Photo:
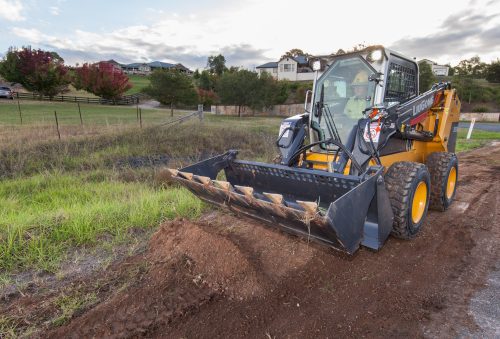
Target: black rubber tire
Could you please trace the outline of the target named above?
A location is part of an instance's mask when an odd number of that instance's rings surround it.
[[[390,167],[384,176],[387,190],[389,194],[390,201],[394,216],[392,235],[398,238],[407,239],[414,238],[420,231],[426,216],[429,204],[430,188],[430,176],[427,168],[424,164],[413,162],[397,162]],[[412,217],[412,206],[414,194],[418,184],[423,181],[427,186],[427,196],[425,208],[419,222],[414,223]]]
[[[426,163],[430,173],[431,179],[431,187],[430,208],[439,211],[445,211],[450,206],[454,199],[456,192],[457,184],[455,184],[454,191],[449,200],[446,194],[447,183],[450,172],[453,167],[455,168],[457,176],[457,183],[458,181],[458,161],[457,157],[454,153],[442,152],[436,152],[430,154],[427,159]]]

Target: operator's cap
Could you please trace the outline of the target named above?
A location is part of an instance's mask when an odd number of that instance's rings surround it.
[[[358,72],[354,78],[351,84],[351,86],[367,86],[369,82],[368,81],[368,73],[364,70],[362,70]]]

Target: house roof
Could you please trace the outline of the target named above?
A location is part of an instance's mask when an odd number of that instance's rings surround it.
[[[269,62],[267,63],[266,63],[256,67],[257,68],[277,68],[278,66],[278,62]]]
[[[174,64],[168,63],[158,61],[154,61],[147,64],[147,65],[151,67],[158,68],[170,68],[175,66]]]
[[[296,63],[303,64],[308,64],[308,59],[307,57],[303,55],[300,55],[292,58],[296,61],[298,62]]]
[[[123,65],[123,67],[130,68],[137,68],[145,64],[141,63],[129,63],[131,64],[127,64]]]
[[[105,62],[112,64],[117,65],[121,66],[119,65],[122,65],[113,59],[111,59]]]

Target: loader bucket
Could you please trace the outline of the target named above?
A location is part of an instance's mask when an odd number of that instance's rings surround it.
[[[383,167],[372,167],[362,176],[353,176],[316,170],[255,162],[236,160],[237,151],[229,151],[226,153],[178,170],[169,169],[172,179],[184,186],[205,201],[251,217],[288,232],[324,243],[336,249],[352,254],[359,248],[360,244],[376,250],[382,246],[392,229],[393,215],[383,178]],[[226,180],[217,180],[217,175],[224,170]]]

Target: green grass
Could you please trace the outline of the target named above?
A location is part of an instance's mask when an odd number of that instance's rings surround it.
[[[466,138],[468,129],[464,128],[460,128],[458,132],[458,137],[456,147],[456,152],[459,152],[469,150],[483,146],[489,142],[493,140],[500,140],[500,133],[498,132],[483,131],[477,129],[472,131],[471,139],[467,140]]]
[[[150,82],[149,77],[145,76],[135,75],[128,75],[130,83],[131,82],[132,83],[133,87],[126,92],[125,95],[129,95],[139,93],[146,87],[150,84]]]
[[[33,268],[41,268],[52,271],[63,257],[67,250],[75,246],[91,246],[103,241],[112,241],[126,238],[130,228],[148,228],[156,226],[163,220],[179,217],[195,218],[201,214],[202,203],[186,190],[174,187],[166,188],[154,188],[144,183],[115,181],[106,176],[97,176],[92,173],[84,174],[67,174],[53,172],[29,177],[7,180],[0,182],[0,266],[0,270],[11,270]]]
[[[60,309],[60,314],[51,322],[56,326],[60,326],[68,322],[73,316],[77,312],[88,307],[97,302],[97,297],[95,293],[88,293],[90,294],[82,295],[77,294],[75,295],[60,295],[55,302],[56,306]]]
[[[80,125],[79,111],[76,103],[20,100],[23,124],[55,124],[54,111],[57,111],[58,119],[60,125]],[[110,125],[117,124],[133,124],[138,125],[137,116],[137,108],[134,106],[122,106],[87,104],[80,104],[83,122],[84,124]],[[3,100],[0,103],[0,124],[13,125],[20,125],[20,119],[17,101]],[[170,111],[165,109],[142,109],[142,116],[143,124],[156,124],[170,120]],[[180,110],[176,110],[174,115],[178,116],[188,114],[188,111]]]

